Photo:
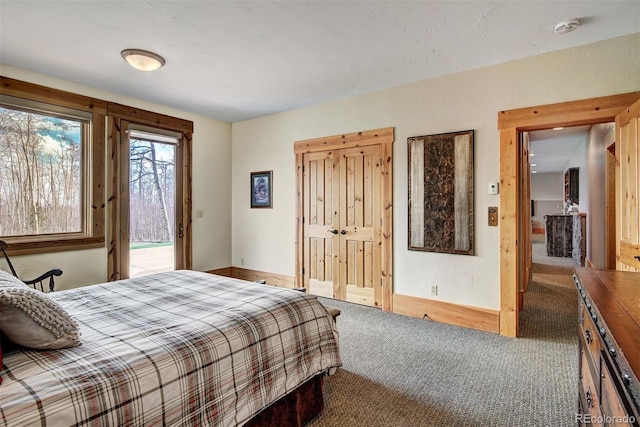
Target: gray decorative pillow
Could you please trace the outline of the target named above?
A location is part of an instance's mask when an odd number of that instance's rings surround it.
[[[9,287],[5,276],[0,274],[0,331],[11,341],[22,346],[35,349],[57,349],[81,345],[79,328],[76,320],[61,306],[43,293],[30,288],[21,282]]]

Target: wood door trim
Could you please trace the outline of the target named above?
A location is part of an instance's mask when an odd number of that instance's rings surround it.
[[[517,240],[520,231],[517,208],[522,193],[518,183],[521,172],[518,163],[518,133],[527,130],[545,129],[557,126],[576,126],[615,121],[615,116],[640,99],[640,91],[624,94],[505,111],[500,111],[497,118],[500,135],[500,179],[501,183],[500,206],[501,215],[500,232],[500,334],[515,337],[518,333],[517,291],[519,273],[517,266],[524,250]]]
[[[294,144],[294,153],[299,154],[337,149],[348,148],[379,144],[387,142],[393,142],[394,138],[394,127],[385,128],[326,137],[297,141]]]
[[[302,286],[302,274],[304,251],[303,237],[304,189],[303,177],[304,153],[316,152],[380,144],[381,148],[381,175],[383,192],[381,201],[382,223],[381,231],[382,235],[381,263],[382,289],[382,310],[387,311],[392,311],[393,283],[393,170],[393,143],[395,138],[394,127],[385,128],[299,141],[294,142],[294,151],[296,159],[296,185],[297,199],[296,203],[295,280],[296,286]]]
[[[567,127],[602,123],[615,121],[615,116],[635,102],[640,96],[640,92],[632,92],[623,94],[539,106],[502,111],[498,112],[498,130],[515,128],[521,131],[528,130],[538,130],[561,126]]]
[[[635,102],[629,106],[619,113],[619,125],[620,127],[624,126],[628,124],[631,118],[640,115],[640,103]]]
[[[107,280],[112,281],[122,279],[123,275],[120,267],[125,261],[128,265],[128,254],[124,254],[120,242],[120,235],[123,225],[122,218],[123,198],[119,189],[123,179],[121,175],[123,166],[128,160],[128,155],[124,159],[121,150],[121,133],[127,129],[126,123],[133,122],[144,124],[181,133],[180,147],[176,151],[176,161],[182,160],[182,168],[176,171],[176,179],[181,178],[182,186],[176,189],[176,198],[181,209],[177,215],[174,233],[177,245],[178,226],[181,220],[183,225],[183,237],[181,246],[176,254],[176,267],[192,270],[192,136],[193,122],[147,111],[112,103],[107,103],[107,124],[109,156],[107,162],[107,205],[108,209],[107,240]]]
[[[616,223],[615,219],[617,214],[616,201],[616,197],[615,176],[616,172],[615,161],[615,149],[615,142],[607,148],[606,157],[606,168],[605,166],[606,176],[605,203],[605,227],[606,231],[605,258],[604,269],[616,269],[616,243],[617,239],[616,228]]]

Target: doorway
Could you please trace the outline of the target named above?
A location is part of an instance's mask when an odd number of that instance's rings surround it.
[[[110,156],[108,163],[109,200],[109,218],[107,263],[108,280],[117,280],[171,270],[190,269],[192,265],[191,234],[191,137],[193,130],[192,122],[147,111],[110,103],[108,109]]]
[[[614,213],[615,203],[607,200],[606,196],[614,194],[615,190],[614,174],[615,169],[608,159],[612,154],[607,150],[615,141],[615,123],[610,122],[585,126],[566,127],[528,132],[530,136],[532,153],[531,172],[531,200],[535,210],[532,216],[532,229],[535,236],[548,246],[548,253],[534,252],[549,262],[547,255],[563,256],[575,260],[575,266],[586,266],[596,268],[612,268],[607,263],[604,241],[615,236],[615,227],[611,230],[607,228],[607,219],[615,217]],[[561,235],[559,241],[550,241],[548,233],[556,230],[563,220],[567,220],[568,229],[566,235]],[[580,221],[574,220],[576,215],[580,217]]]
[[[177,189],[182,188],[182,175],[176,172],[181,171],[179,151],[181,135],[175,132],[124,121],[120,158],[124,160],[121,169],[121,204],[120,208],[121,226],[121,278],[138,277],[179,268],[177,263],[176,250],[179,246],[184,230],[180,208],[176,210],[178,193]]]
[[[176,158],[176,149],[179,143],[178,137],[155,132],[143,132],[130,126],[129,133],[129,148],[128,152],[129,166],[128,188],[129,198],[129,277],[138,277],[154,273],[175,270],[175,244]]]
[[[518,238],[521,234],[523,227],[530,227],[528,217],[526,225],[520,216],[519,207],[526,196],[528,204],[529,194],[523,194],[520,182],[524,172],[522,166],[520,136],[523,132],[565,126],[591,125],[615,120],[616,115],[640,98],[640,92],[626,94],[506,111],[498,112],[498,127],[500,131],[500,169],[501,183],[500,210],[501,214],[500,239],[500,334],[508,336],[518,336],[519,292],[520,286],[527,278],[523,277],[522,265],[526,259],[530,259],[530,249]]]

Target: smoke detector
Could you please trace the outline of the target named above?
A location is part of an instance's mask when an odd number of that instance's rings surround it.
[[[573,19],[573,20],[562,21],[555,26],[554,30],[556,34],[562,34],[570,32],[576,29],[580,24],[578,20]]]

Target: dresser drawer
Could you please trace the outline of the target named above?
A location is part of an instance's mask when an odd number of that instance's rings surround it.
[[[585,416],[579,418],[583,423],[592,426],[602,426],[602,418],[600,410],[600,404],[598,394],[598,390],[588,362],[587,350],[583,348],[581,351],[581,370],[580,374],[581,382],[580,398],[583,411]]]
[[[591,367],[594,379],[598,377],[600,358],[600,352],[602,348],[602,344],[598,330],[592,319],[591,314],[585,305],[581,303],[580,314],[580,332],[585,351]],[[599,381],[596,380],[596,385],[599,386]]]
[[[622,398],[616,388],[617,381],[614,381],[613,373],[607,363],[603,362],[601,368],[601,390],[600,403],[605,421],[608,425],[623,426],[632,426],[631,422],[632,418],[630,418]]]

